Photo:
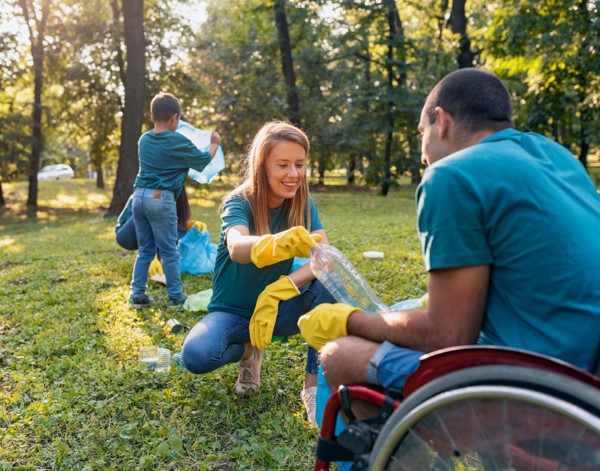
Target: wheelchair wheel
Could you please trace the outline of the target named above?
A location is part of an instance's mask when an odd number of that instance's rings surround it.
[[[428,383],[407,398],[390,418],[382,430],[371,454],[370,469],[397,471],[443,470],[552,471],[600,471],[600,390],[561,375],[525,367],[495,365],[467,369],[455,372]]]

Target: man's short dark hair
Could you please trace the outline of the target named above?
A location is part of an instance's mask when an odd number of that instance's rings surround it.
[[[156,95],[153,98],[150,105],[152,120],[161,122],[168,121],[175,113],[179,118],[181,115],[181,107],[177,98],[173,94],[161,92]]]
[[[435,121],[435,108],[440,107],[452,116],[456,123],[460,125],[464,131],[472,132],[486,129],[496,131],[513,127],[512,116],[512,109],[509,92],[496,75],[474,68],[458,69],[447,75],[433,88],[427,99],[425,111],[432,125]]]

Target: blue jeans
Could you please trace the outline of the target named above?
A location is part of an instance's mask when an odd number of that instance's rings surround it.
[[[159,249],[161,256],[161,261],[166,280],[166,288],[169,298],[178,299],[183,295],[183,285],[181,280],[179,252],[177,246],[177,219],[175,199],[173,192],[165,190],[159,190],[136,188],[134,192],[133,209],[133,216],[138,244],[138,252],[133,271],[133,279],[131,285],[131,295],[135,298],[142,296],[147,288],[147,277],[150,264]]]
[[[116,230],[116,242],[123,248],[127,250],[138,250],[138,245],[136,231],[135,227],[134,218],[130,217],[126,222],[122,224],[120,228]],[[180,240],[187,232],[178,229],[178,240]]]
[[[245,350],[244,344],[250,342],[249,331],[249,319],[230,313],[218,311],[209,313],[193,327],[183,343],[182,358],[186,369],[196,374],[208,373],[226,364],[239,362]],[[297,322],[299,317],[322,303],[335,303],[334,299],[317,279],[299,289],[300,295],[287,301],[280,301],[273,336],[290,336],[299,333]],[[308,347],[306,373],[317,374],[319,365],[318,354],[312,347]]]

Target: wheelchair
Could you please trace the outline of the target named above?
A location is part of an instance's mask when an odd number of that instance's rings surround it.
[[[316,452],[315,471],[327,471],[333,462],[347,462],[342,469],[360,470],[419,471],[600,471],[600,345],[590,372],[586,371],[554,358],[518,349],[488,346],[466,346],[441,350],[423,356],[419,366],[407,379],[402,391],[383,391],[371,386],[359,385],[342,386],[331,395],[325,406]],[[353,401],[364,401],[379,412],[374,417],[358,421],[352,410]],[[344,414],[347,424],[339,436],[334,435],[339,412]]]

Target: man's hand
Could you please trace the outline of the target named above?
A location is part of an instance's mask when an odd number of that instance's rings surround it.
[[[295,257],[308,257],[310,254],[310,249],[314,247],[315,243],[321,241],[321,234],[315,234],[311,235],[307,229],[301,226],[295,226],[285,231],[275,234],[269,234],[262,236],[254,242],[251,252],[251,260],[259,268],[277,263]]]
[[[311,346],[317,350],[321,349],[327,342],[347,335],[347,322],[350,315],[354,312],[363,312],[362,309],[357,308],[341,303],[332,304],[324,303],[299,318],[298,323],[301,335],[307,342]]]
[[[279,302],[288,300],[300,294],[298,289],[290,278],[286,276],[281,276],[277,281],[268,285],[258,297],[254,312],[249,324],[250,340],[252,345],[260,349],[266,348],[271,341],[278,311]]]

